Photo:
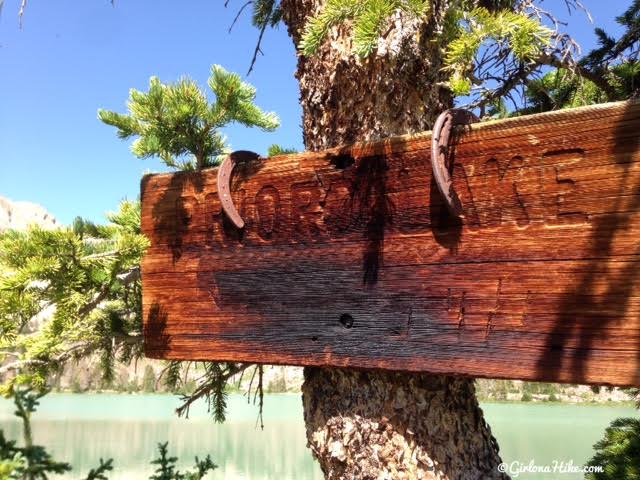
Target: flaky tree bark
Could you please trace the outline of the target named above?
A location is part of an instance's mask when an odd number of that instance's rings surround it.
[[[437,85],[443,80],[441,47],[434,34],[442,28],[446,0],[434,1],[434,12],[438,13],[428,25],[397,16],[378,44],[377,52],[363,61],[352,55],[348,24],[331,32],[330,37],[315,55],[308,57],[300,56],[296,75],[300,85],[300,99],[303,109],[303,131],[305,146],[308,150],[318,150],[333,146],[392,135],[428,130],[438,113],[451,104],[451,95]],[[295,45],[299,44],[301,32],[309,15],[317,11],[323,2],[319,0],[282,0],[284,19]]]
[[[490,479],[505,478],[497,469],[500,459],[497,446],[476,399],[473,380],[452,377],[379,372],[363,372],[346,369],[306,368],[303,389],[304,414],[309,445],[327,479]],[[437,33],[441,31],[448,0],[433,0],[431,21],[426,24],[397,15],[379,42],[377,52],[363,61],[351,55],[348,24],[335,29],[318,53],[310,57],[299,57],[297,72],[303,115],[304,142],[307,150],[318,150],[342,144],[429,129],[438,113],[451,105],[451,94],[442,87],[442,46]],[[308,16],[318,11],[322,0],[282,0],[285,23],[296,47]]]

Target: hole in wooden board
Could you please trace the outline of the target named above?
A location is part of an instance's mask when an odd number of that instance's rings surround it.
[[[347,154],[339,154],[331,157],[330,162],[338,169],[343,170],[354,165],[355,164],[355,160],[351,155]]]
[[[345,328],[350,329],[353,325],[354,321],[353,317],[349,314],[345,313],[340,316],[339,321]]]

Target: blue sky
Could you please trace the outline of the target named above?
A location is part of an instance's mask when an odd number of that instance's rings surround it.
[[[0,195],[16,200],[28,200],[41,204],[63,223],[69,223],[77,215],[102,222],[104,212],[115,209],[122,198],[136,199],[142,172],[164,170],[158,161],[137,159],[129,152],[129,142],[117,140],[114,129],[96,120],[97,108],[104,108],[124,112],[129,88],[146,89],[149,77],[155,75],[167,83],[187,74],[204,86],[212,63],[245,75],[259,34],[251,25],[248,8],[229,34],[228,29],[243,0],[231,0],[227,9],[222,0],[158,0],[116,1],[113,7],[108,0],[33,0],[29,1],[21,31],[17,19],[19,0],[6,0],[0,18]],[[284,26],[267,32],[262,49],[264,54],[247,80],[258,88],[257,102],[263,109],[277,111],[283,125],[276,132],[269,133],[233,126],[225,130],[233,148],[264,152],[271,143],[302,149],[301,112],[298,102],[297,82],[294,77],[296,56]],[[616,32],[613,19],[629,5],[629,0],[584,0],[595,20],[592,26],[583,14],[573,14],[567,29],[587,50],[594,44],[594,25]],[[552,0],[545,4],[566,14],[562,0]]]

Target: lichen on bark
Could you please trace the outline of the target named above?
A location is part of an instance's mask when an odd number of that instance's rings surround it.
[[[395,15],[374,53],[365,59],[353,54],[347,25],[336,27],[329,34],[327,40],[313,56],[299,56],[296,75],[300,86],[300,99],[303,109],[303,134],[306,149],[314,151],[338,145],[402,134],[428,130],[439,112],[451,105],[451,93],[441,86],[448,79],[443,69],[442,47],[435,32],[441,32],[446,1],[433,1],[433,13],[426,23],[399,13]],[[284,19],[295,45],[299,43],[306,18],[320,8],[322,2],[311,0],[283,0]]]
[[[328,479],[503,479],[497,468],[500,462],[497,444],[491,433],[476,399],[474,385],[471,379],[418,374],[354,371],[339,369],[312,369],[306,368],[303,388],[305,420],[310,447]]]

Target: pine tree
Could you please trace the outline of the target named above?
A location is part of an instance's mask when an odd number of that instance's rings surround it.
[[[15,441],[7,440],[2,430],[0,430],[0,478],[5,479],[38,480],[47,480],[49,474],[64,474],[72,469],[71,464],[54,460],[45,448],[34,443],[31,425],[32,414],[36,411],[40,399],[49,392],[45,390],[38,391],[28,387],[17,387],[10,390],[9,395],[13,398],[16,409],[15,414],[22,422],[23,438],[24,447],[18,447]],[[113,469],[111,460],[104,462],[101,458],[99,467],[90,471],[85,480],[106,480],[104,473]]]
[[[142,355],[142,341],[141,292],[139,263],[149,241],[140,233],[140,203],[124,201],[117,212],[108,215],[109,224],[100,226],[78,218],[72,226],[48,231],[35,226],[24,232],[9,231],[0,235],[0,343],[4,392],[22,383],[44,389],[51,374],[60,370],[66,362],[97,352],[101,355],[104,381],[112,380],[115,357],[127,362]]]
[[[554,70],[537,79],[528,80],[526,91],[526,107],[519,110],[519,114],[533,113],[631,98],[640,95],[640,62],[638,58],[640,51],[640,0],[634,0],[629,8],[615,19],[624,31],[617,40],[598,27],[595,31],[599,45],[578,62],[584,72],[588,72],[588,77],[584,78],[569,70],[562,68]],[[598,84],[588,78],[598,78]]]
[[[145,393],[151,393],[155,392],[156,376],[153,368],[151,365],[147,365],[145,368],[142,381],[142,388]]]
[[[624,417],[614,420],[605,432],[604,438],[595,444],[594,448],[596,452],[592,459],[588,462],[587,466],[594,467],[594,471],[585,475],[588,480],[640,479],[640,419]],[[596,467],[604,468],[602,472],[595,471]]]
[[[208,472],[218,468],[213,462],[208,454],[204,460],[199,460],[197,456],[195,459],[195,466],[192,471],[183,473],[176,469],[177,457],[168,457],[168,442],[158,444],[159,457],[150,463],[157,466],[156,470],[149,480],[201,480]]]
[[[256,89],[242,80],[238,74],[228,72],[218,65],[213,65],[208,84],[216,99],[210,103],[204,91],[192,80],[184,78],[173,84],[164,84],[156,77],[150,78],[149,89],[146,93],[131,89],[128,105],[128,115],[100,109],[97,116],[105,123],[116,127],[118,137],[124,139],[136,136],[131,148],[134,155],[141,158],[157,156],[169,167],[181,170],[202,169],[216,165],[224,154],[228,153],[225,139],[220,132],[221,128],[233,122],[271,132],[279,126],[279,120],[273,112],[265,113],[254,104]]]
[[[537,75],[544,66],[561,67],[599,84],[601,88],[608,83],[598,75],[578,62],[579,47],[571,38],[560,30],[561,22],[549,11],[543,9],[536,0],[449,0],[438,4],[428,0],[326,0],[308,16],[301,30],[293,33],[301,53],[307,57],[317,51],[330,34],[339,28],[348,36],[351,53],[363,59],[391,53],[385,50],[390,45],[386,40],[394,29],[394,22],[412,23],[416,26],[430,28],[438,22],[438,32],[443,48],[444,70],[448,72],[448,78],[440,84],[456,95],[472,95],[476,98],[475,106],[489,104],[505,95],[511,96],[512,91]],[[254,4],[253,23],[261,29],[261,38],[265,28],[279,21],[283,14],[283,5],[288,6],[288,2],[278,2],[271,0],[257,0]],[[582,9],[582,4],[575,0],[564,0],[569,12]],[[420,32],[419,35],[431,36],[431,32]],[[622,39],[629,42],[633,34]],[[398,43],[391,48],[400,48]]]
[[[270,157],[281,155],[285,155],[290,154],[297,153],[297,150],[290,148],[283,147],[277,144],[272,144],[268,149],[267,156]]]
[[[63,474],[72,470],[72,466],[68,463],[55,460],[45,448],[34,444],[31,425],[32,415],[36,410],[42,397],[47,394],[48,390],[36,390],[30,387],[21,387],[15,386],[8,391],[7,395],[13,398],[16,409],[15,414],[22,422],[23,437],[24,447],[18,447],[17,442],[7,440],[4,431],[0,430],[0,480],[47,480],[50,474]],[[149,480],[201,480],[209,472],[215,470],[217,466],[208,455],[202,460],[195,456],[194,468],[183,473],[176,469],[177,457],[168,457],[168,442],[158,444],[158,457],[150,463],[158,466]],[[84,480],[108,480],[106,474],[114,468],[112,459],[105,460],[101,459],[99,465],[88,472]]]
[[[73,226],[50,231],[35,227],[27,232],[7,232],[0,235],[0,345],[3,349],[0,374],[5,374],[1,388],[6,391],[18,384],[45,387],[51,373],[60,371],[68,361],[99,352],[104,386],[113,384],[116,361],[127,363],[142,356],[142,305],[139,264],[149,241],[140,233],[140,206],[138,202],[122,202],[119,212],[108,215],[109,225],[103,226],[78,218],[73,222]],[[140,157],[158,156],[171,168],[187,170],[199,169],[214,165],[228,149],[219,129],[233,122],[270,131],[280,124],[275,114],[262,112],[253,102],[256,96],[255,88],[221,67],[213,65],[208,83],[216,99],[210,103],[203,91],[191,80],[184,78],[173,84],[164,84],[154,77],[147,93],[131,89],[127,115],[100,109],[99,116],[105,123],[116,126],[119,138],[137,137],[132,146],[133,153]],[[230,378],[246,369],[249,365],[230,363],[207,363],[195,396],[185,394],[179,413],[188,414],[191,402],[205,396],[215,420],[224,421],[226,401],[226,383]],[[176,391],[183,382],[181,377],[184,366],[179,362],[169,362],[161,375],[170,390]],[[33,326],[33,318],[42,318],[41,325]],[[148,377],[144,388],[153,388]]]

